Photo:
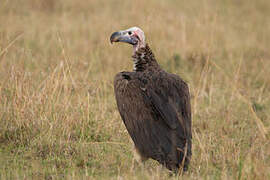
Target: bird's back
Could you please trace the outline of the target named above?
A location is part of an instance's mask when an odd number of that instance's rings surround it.
[[[156,71],[132,72],[124,72],[118,73],[115,77],[114,86],[117,103],[120,114],[130,135],[133,140],[136,147],[143,156],[152,158],[163,164],[169,169],[173,170],[178,169],[182,162],[184,156],[188,157],[185,161],[185,167],[187,167],[189,161],[188,159],[191,155],[191,120],[188,88],[185,82],[180,79],[177,75],[170,74],[160,69]]]

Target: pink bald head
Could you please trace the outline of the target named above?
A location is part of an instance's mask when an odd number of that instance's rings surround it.
[[[140,48],[145,47],[145,37],[144,33],[140,28],[136,27],[133,27],[126,30],[116,32],[111,35],[110,39],[111,43],[116,42],[125,42],[133,45],[134,52],[135,52]]]
[[[136,46],[136,50],[140,48],[145,47],[145,37],[144,33],[140,28],[136,27],[133,27],[126,30],[127,31],[133,32],[133,34],[130,34],[134,36],[138,39],[138,42]]]

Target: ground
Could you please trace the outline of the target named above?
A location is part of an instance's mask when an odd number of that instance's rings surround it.
[[[270,50],[270,1],[264,0],[229,0],[225,1],[207,0],[201,1],[151,0],[147,1],[99,0],[86,1],[64,0],[21,0],[13,1],[3,0],[0,7],[0,179],[132,179],[270,179]],[[113,93],[113,77],[118,72],[132,69],[132,48],[126,44],[111,45],[108,40],[112,32],[137,25],[145,31],[146,39],[160,64],[166,71],[180,75],[190,86],[193,122],[193,154],[189,170],[185,175],[177,177],[172,176],[154,161],[148,160],[143,168],[134,162],[132,143],[119,115]]]

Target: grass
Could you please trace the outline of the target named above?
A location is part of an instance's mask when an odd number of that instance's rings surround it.
[[[270,97],[270,3],[265,0],[216,1],[212,0],[196,1],[153,0],[147,1],[122,1],[118,0],[108,1],[103,0],[83,1],[62,0],[58,1],[49,0],[45,1],[25,0],[12,1],[4,0],[0,8],[0,179],[124,179],[270,179],[270,172]],[[118,113],[113,92],[113,77],[117,72],[132,69],[131,55],[133,49],[127,45],[119,44],[111,46],[108,39],[112,32],[137,25],[145,31],[147,40],[163,68],[170,72],[178,74],[189,84],[192,97],[193,129],[193,155],[189,171],[181,177],[171,177],[168,171],[160,169],[157,163],[151,160],[146,163],[144,168],[133,162],[132,143]]]

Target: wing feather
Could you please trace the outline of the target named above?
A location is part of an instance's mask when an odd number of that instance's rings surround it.
[[[147,91],[147,95],[143,97],[150,99],[148,100],[150,101],[154,111],[159,113],[159,114],[162,118],[167,126],[174,130],[175,129],[177,128],[179,124],[179,120],[177,114],[177,113],[173,107],[169,102],[168,100],[164,99],[164,97],[163,96],[158,94],[152,89],[148,89]]]
[[[186,139],[190,144],[188,147],[188,158],[191,154],[191,141],[188,140],[191,136],[190,128],[191,120],[189,98],[189,93],[186,84],[180,84],[182,81],[167,73],[163,73],[163,75],[153,75],[152,77],[158,77],[151,80],[151,76],[147,76],[147,79],[143,80],[145,76],[137,73],[129,72],[124,72],[118,74],[115,78],[114,86],[118,109],[128,131],[138,150],[147,157],[150,157],[158,161],[162,164],[166,164],[169,169],[173,169],[179,166],[183,158],[183,153],[178,150],[179,149],[183,150],[186,145]]]

